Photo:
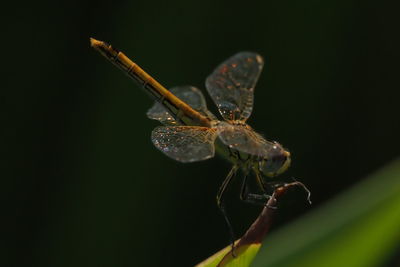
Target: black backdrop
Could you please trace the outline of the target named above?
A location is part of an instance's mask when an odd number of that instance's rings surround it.
[[[220,62],[238,51],[247,50],[256,51],[265,57],[266,65],[256,88],[254,112],[248,123],[269,139],[277,140],[292,152],[293,162],[291,169],[281,177],[296,177],[308,185],[313,194],[313,206],[307,206],[301,192],[291,194],[281,208],[274,227],[288,223],[354,184],[398,155],[399,143],[398,73],[399,53],[397,10],[389,1],[241,1],[152,1],[86,2],[72,1],[41,3],[9,3],[2,16],[6,27],[2,32],[3,59],[2,114],[2,173],[5,220],[5,266],[169,266],[191,266],[227,244],[229,239],[227,230],[215,203],[215,195],[230,166],[219,158],[195,164],[179,164],[167,158],[154,148],[150,140],[151,130],[159,124],[146,118],[145,113],[152,103],[141,90],[89,47],[89,36],[107,41],[122,50],[167,87],[188,84],[204,89],[204,79]],[[239,180],[228,194],[228,209],[238,234],[242,233],[260,210],[238,202]],[[215,111],[209,98],[209,106]]]

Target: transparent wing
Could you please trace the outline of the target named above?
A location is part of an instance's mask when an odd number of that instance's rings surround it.
[[[174,87],[170,89],[173,94],[189,105],[194,109],[203,113],[204,115],[209,113],[206,106],[206,102],[204,97],[200,90],[195,87],[191,86],[183,86],[179,87]],[[160,121],[161,122],[166,125],[180,125],[175,120],[160,103],[156,102],[148,111],[147,114],[148,118]]]
[[[267,157],[269,152],[274,144],[274,143],[268,141],[254,131],[247,125],[233,125],[223,122],[218,127],[218,133],[219,137],[223,143],[231,148],[235,149],[248,154],[263,157]]]
[[[160,126],[153,130],[151,138],[154,145],[165,154],[171,158],[181,162],[192,162],[204,160],[213,157],[215,152],[214,143],[217,130],[212,128],[193,126]]]
[[[226,120],[238,120],[245,121],[250,116],[253,107],[254,89],[255,86],[264,64],[263,59],[260,55],[250,52],[241,52],[228,59],[216,68],[212,74],[206,79],[206,88],[217,106],[222,116]]]

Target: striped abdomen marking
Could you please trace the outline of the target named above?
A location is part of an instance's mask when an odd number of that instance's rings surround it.
[[[155,100],[162,104],[175,119],[187,125],[198,125],[207,127],[211,127],[210,119],[200,113],[178,98],[154,79],[135,63],[128,58],[125,54],[115,49],[110,45],[104,42],[91,38],[91,45],[105,57],[143,87],[145,91],[149,93]]]

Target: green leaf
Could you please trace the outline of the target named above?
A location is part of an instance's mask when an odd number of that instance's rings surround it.
[[[232,257],[231,250],[231,246],[228,246],[218,252],[201,263],[194,267],[217,267],[215,266],[224,267],[233,267],[242,266],[240,267],[250,266],[250,264],[253,260],[257,253],[261,245],[260,242],[256,244],[252,244],[243,246],[235,250],[236,257]]]
[[[393,255],[400,242],[400,161],[397,160],[380,171],[374,174],[328,203],[297,221],[271,234],[264,240],[263,245],[252,266],[280,266],[294,266],[298,267],[305,266],[349,266],[353,267],[381,266],[388,256]]]

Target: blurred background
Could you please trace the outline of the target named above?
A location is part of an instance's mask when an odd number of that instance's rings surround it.
[[[272,231],[311,211],[362,179],[399,155],[399,44],[397,9],[388,1],[247,1],[243,2],[225,1],[72,1],[55,2],[9,3],[10,7],[3,10],[3,55],[2,118],[2,195],[5,213],[4,266],[192,266],[229,243],[229,234],[215,202],[215,196],[231,165],[219,158],[192,164],[180,164],[166,157],[153,146],[150,139],[151,130],[159,123],[147,119],[145,113],[153,103],[142,90],[89,46],[89,37],[107,41],[130,57],[166,87],[191,84],[204,90],[204,81],[217,65],[236,52],[247,50],[258,52],[264,57],[266,63],[255,91],[255,105],[249,124],[269,139],[278,141],[291,151],[293,157],[291,169],[280,177],[284,180],[295,177],[305,183],[312,192],[313,205],[309,206],[301,190],[290,192],[282,203]],[[239,178],[227,193],[227,208],[238,236],[242,234],[257,216],[261,209],[239,202]],[[216,113],[210,98],[207,105]]]

